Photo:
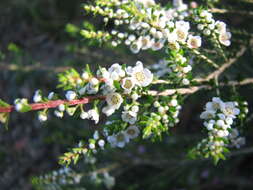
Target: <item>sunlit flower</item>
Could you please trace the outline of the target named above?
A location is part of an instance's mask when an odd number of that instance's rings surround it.
[[[139,86],[145,87],[149,85],[153,80],[153,74],[150,72],[151,71],[145,68],[144,70],[143,65],[139,60],[136,64],[136,66],[132,68],[131,75],[135,81],[135,83]]]
[[[199,48],[201,45],[201,37],[199,36],[195,36],[189,35],[188,37],[187,44],[189,48]]]

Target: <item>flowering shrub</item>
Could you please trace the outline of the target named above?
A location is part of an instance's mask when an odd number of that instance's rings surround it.
[[[114,63],[108,68],[100,67],[94,72],[87,66],[80,75],[75,69],[71,69],[58,76],[58,88],[62,89],[63,95],[51,91],[46,97],[41,90],[37,90],[33,97],[33,103],[29,103],[28,99],[22,98],[15,100],[13,107],[2,100],[0,104],[0,119],[3,124],[8,122],[10,112],[16,111],[21,113],[38,110],[38,120],[46,123],[51,108],[56,117],[63,118],[65,114],[84,120],[91,120],[102,126],[95,131],[91,138],[79,142],[78,145],[60,157],[60,164],[67,165],[78,162],[82,156],[86,159],[94,156],[99,151],[109,148],[122,148],[138,138],[156,140],[161,139],[164,133],[169,133],[171,128],[175,127],[179,120],[179,114],[187,95],[192,94],[203,89],[215,90],[218,97],[214,97],[211,102],[207,103],[199,118],[204,120],[203,124],[207,137],[200,142],[189,153],[190,158],[210,158],[216,163],[221,159],[225,159],[228,152],[233,147],[240,148],[245,142],[245,138],[239,136],[239,131],[248,112],[247,103],[238,96],[224,96],[221,91],[223,87],[234,87],[252,83],[252,79],[246,79],[239,81],[220,81],[218,77],[244,53],[244,47],[235,55],[231,55],[226,48],[231,45],[231,34],[225,23],[219,20],[215,20],[211,12],[193,2],[188,5],[179,0],[174,0],[172,4],[163,7],[152,0],[96,0],[92,3],[84,5],[85,11],[96,16],[102,16],[105,24],[113,23],[113,27],[110,31],[81,29],[80,33],[84,38],[101,42],[116,48],[121,45],[125,45],[132,53],[137,54],[143,51],[160,51],[163,56],[158,63],[147,65],[138,60],[134,65]],[[83,176],[69,170],[61,170],[40,178],[34,179],[34,183],[78,183]],[[103,172],[100,181],[110,188],[114,185],[114,179],[107,172]],[[199,63],[214,70],[208,74],[203,72],[201,79],[194,71]],[[103,124],[99,122],[103,114],[108,120]],[[221,97],[226,97],[227,102],[222,101]],[[67,177],[58,179],[58,175]]]

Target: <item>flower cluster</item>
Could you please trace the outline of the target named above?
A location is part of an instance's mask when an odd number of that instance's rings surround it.
[[[121,1],[108,1],[107,3],[103,3],[99,0],[95,3],[99,6],[87,5],[85,6],[85,10],[93,13],[102,15],[104,17],[104,21],[107,22],[111,19],[113,19],[116,27],[110,32],[111,36],[110,40],[113,46],[116,46],[122,43],[130,47],[130,48],[133,53],[137,53],[141,50],[153,49],[153,51],[157,51],[165,47],[178,50],[180,46],[187,47],[191,49],[201,47],[202,40],[200,36],[194,35],[189,32],[190,28],[190,23],[183,20],[185,16],[188,16],[186,11],[187,6],[180,1],[174,1],[174,8],[167,9],[161,7],[153,1],[131,1],[127,0]],[[122,31],[116,29],[118,25],[127,25],[129,32]]]
[[[111,147],[118,147],[123,148],[130,140],[135,138],[139,136],[140,131],[138,127],[133,125],[129,127],[126,130],[118,132],[117,134],[113,134],[113,135],[107,137],[107,141],[110,143]]]
[[[192,67],[188,60],[180,54],[172,54],[170,58],[171,59],[165,60],[166,59],[161,60],[157,63],[150,66],[150,70],[151,68],[153,72],[154,70],[154,75],[158,77],[159,78],[163,78],[161,77],[167,78],[174,83],[178,84],[189,85],[192,77],[191,76]]]
[[[42,176],[32,178],[32,182],[33,186],[39,189],[51,190],[56,188],[56,187],[60,189],[66,187],[73,186],[73,188],[76,184],[78,186],[82,184],[82,190],[83,190],[87,189],[83,187],[82,181],[85,181],[86,184],[100,185],[104,185],[107,189],[111,189],[115,184],[115,178],[108,173],[107,171],[103,171],[98,173],[94,168],[95,164],[97,164],[97,160],[95,157],[91,156],[86,156],[84,160],[85,166],[85,171],[78,173],[73,170],[74,169],[64,167],[54,171]]]
[[[197,11],[197,13],[194,18],[194,19],[197,24],[197,26],[198,30],[202,31],[204,35],[208,36],[212,36],[216,37],[213,39],[216,39],[217,38],[219,42],[220,43],[225,46],[230,46],[231,42],[230,43],[231,34],[228,30],[225,23],[221,21],[215,21],[213,18],[213,17],[212,13],[211,13],[206,10],[200,10],[202,11]]]
[[[239,137],[238,129],[232,127],[236,121],[240,116],[240,106],[238,102],[223,102],[219,97],[214,97],[211,102],[208,102],[205,107],[205,111],[201,113],[200,118],[204,120],[204,126],[208,133],[208,137],[202,140],[197,146],[195,150],[195,154],[206,157],[204,158],[212,157],[216,163],[220,159],[225,159],[225,155],[222,155],[230,150],[226,149],[230,146],[240,147],[244,142],[244,138]]]

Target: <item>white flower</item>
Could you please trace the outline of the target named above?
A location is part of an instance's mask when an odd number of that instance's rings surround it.
[[[105,95],[115,92],[116,89],[115,88],[113,82],[113,80],[108,80],[110,81],[106,81],[106,82],[102,87],[101,85],[101,89],[103,90],[103,95]]]
[[[88,119],[89,118],[89,114],[87,112],[83,112],[80,114],[80,118],[83,119]]]
[[[129,142],[129,137],[127,136],[125,132],[118,132],[120,133],[116,134],[115,139],[116,137],[116,146],[122,148],[126,145],[125,144]]]
[[[178,101],[176,99],[172,99],[170,103],[170,105],[174,107],[178,105]]]
[[[180,28],[176,28],[177,41],[184,43],[186,41],[188,34],[188,30],[184,29],[186,28],[178,27]]]
[[[223,120],[219,120],[216,122],[217,126],[222,127],[226,124],[225,123]]]
[[[50,92],[48,96],[48,99],[51,100],[52,100],[55,94],[54,92]]]
[[[189,7],[187,5],[183,3],[183,0],[173,0],[173,5],[176,9],[177,8],[178,11],[183,11],[187,9]]]
[[[133,0],[138,4],[142,4],[144,8],[151,7],[149,6],[154,6],[156,4],[154,0]]]
[[[122,68],[122,66],[121,66],[117,63],[113,64],[108,70],[108,71],[110,74],[111,79],[115,80],[119,80],[121,78],[125,76],[125,72]]]
[[[93,84],[89,82],[84,88],[86,89],[84,90],[83,88],[84,92],[83,90],[84,93],[87,92],[87,94],[96,94],[99,90],[99,85],[93,85]]]
[[[134,82],[133,78],[129,77],[124,78],[121,82],[121,86],[125,91],[125,93],[130,93],[133,88],[135,85],[135,80]]]
[[[88,72],[84,72],[82,73],[82,77],[84,80],[88,80],[89,78],[89,73]]]
[[[40,122],[45,122],[47,119],[47,115],[42,113],[38,115],[38,118]]]
[[[201,47],[201,37],[199,36],[195,36],[189,35],[188,37],[187,44],[189,48],[197,48]]]
[[[152,44],[153,44],[153,40],[151,40],[150,36],[140,36],[138,40],[141,45],[141,49],[145,50],[151,48]]]
[[[215,112],[213,111],[205,111],[201,113],[200,118],[203,119],[211,119],[215,117]]]
[[[99,83],[98,79],[94,78],[91,78],[89,82],[92,86],[95,86],[99,84]]]
[[[106,101],[109,106],[115,109],[119,109],[123,101],[123,100],[120,94],[118,93],[110,93],[112,94],[108,94],[106,97]]]
[[[131,108],[131,112],[132,111],[137,113],[139,110],[139,106],[135,105]]]
[[[187,79],[185,77],[182,81],[183,85],[189,85],[190,83],[191,82]]]
[[[226,102],[224,108],[221,109],[221,110],[227,117],[234,118],[236,117],[236,115],[240,114],[240,110],[236,107],[234,102]]]
[[[34,95],[33,98],[33,100],[35,103],[40,102],[42,101],[42,97],[40,92],[41,91],[37,90]]]
[[[136,64],[136,66],[132,68],[131,75],[135,81],[135,82],[138,86],[145,87],[149,85],[153,80],[153,74],[150,72],[151,71],[145,68],[144,70],[143,65],[139,60]]]
[[[105,106],[102,110],[102,111],[106,116],[110,116],[111,115],[115,112],[115,108],[109,106]]]
[[[132,111],[124,111],[122,112],[122,116],[121,116],[123,121],[128,122],[126,123],[134,124],[137,120],[137,113]]]
[[[55,110],[54,113],[56,117],[62,118],[64,114],[62,114],[64,113],[57,110]]]
[[[97,110],[93,109],[92,109],[88,111],[89,118],[95,121],[95,123],[96,125],[99,121],[99,115]]]
[[[107,137],[107,141],[109,142],[112,147],[116,147],[116,142],[117,144],[116,137],[115,135],[112,135]]]
[[[125,132],[129,139],[133,139],[139,136],[140,132],[139,128],[135,126],[131,126],[127,128]]]
[[[65,95],[68,101],[69,100],[70,101],[75,99],[77,95],[74,91],[67,91],[66,95]]]
[[[220,98],[214,97],[212,100],[212,102],[208,102],[206,105],[206,110],[209,111],[217,111],[219,109],[223,109],[225,105],[224,103]]]
[[[137,41],[133,43],[132,44],[130,47],[130,51],[131,49],[132,53],[136,54],[139,53],[140,50],[142,45],[140,42],[141,41]]]
[[[133,93],[131,96],[131,98],[135,101],[140,97],[137,93]]]
[[[215,25],[217,28],[218,32],[223,33],[221,32],[226,32],[226,24],[224,22],[220,21],[217,21],[216,20]]]
[[[164,46],[164,44],[165,40],[160,40],[158,41],[153,43],[152,46],[152,50],[157,51],[163,48]]]
[[[106,142],[102,139],[101,138],[98,142],[98,144],[100,147],[104,147],[105,143]]]
[[[229,32],[225,32],[227,31],[220,33],[219,38],[220,43],[224,45],[225,46],[230,46],[231,42],[230,40],[231,36],[231,33]]]

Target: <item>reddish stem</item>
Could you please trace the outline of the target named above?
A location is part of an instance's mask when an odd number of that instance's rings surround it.
[[[89,96],[91,97],[87,97],[75,100],[70,101],[66,100],[58,100],[50,101],[43,103],[38,103],[30,104],[30,105],[32,109],[30,110],[40,110],[45,109],[54,108],[62,104],[73,105],[85,104],[89,103],[94,100],[97,99],[105,99],[105,97],[103,96]],[[0,113],[7,113],[15,111],[15,107],[14,106],[10,106],[8,107],[0,107]]]

